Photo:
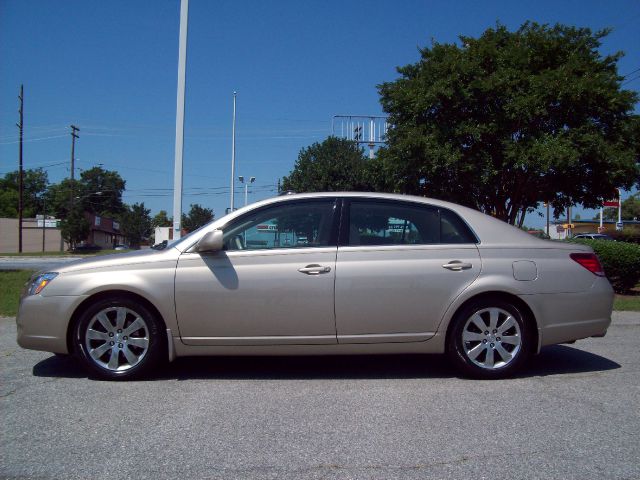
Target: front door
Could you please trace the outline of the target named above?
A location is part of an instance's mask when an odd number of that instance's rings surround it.
[[[334,218],[335,198],[306,201],[287,201],[252,211],[223,227],[225,250],[214,253],[186,253],[180,256],[176,272],[175,287],[176,309],[182,342],[193,345],[266,345],[289,344],[325,344],[336,343],[334,304],[334,290],[337,228]]]

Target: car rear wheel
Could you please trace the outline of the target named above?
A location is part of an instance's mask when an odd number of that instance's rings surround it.
[[[507,377],[517,371],[529,356],[533,347],[533,339],[521,311],[514,305],[508,302],[495,300],[475,302],[467,306],[456,315],[448,341],[447,349],[451,359],[464,374],[476,378],[496,379]]]
[[[166,342],[160,322],[145,306],[127,297],[118,297],[98,301],[86,310],[81,316],[74,332],[74,346],[75,352],[86,369],[92,374],[104,379],[130,379],[147,374],[164,359]]]

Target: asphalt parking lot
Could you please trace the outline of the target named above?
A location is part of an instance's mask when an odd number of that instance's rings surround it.
[[[89,380],[74,361],[45,353],[20,349],[15,342],[15,319],[0,318],[0,352],[2,427],[0,451],[0,477],[46,479],[130,478],[141,479],[186,478],[334,479],[454,478],[493,479],[640,479],[640,313],[616,313],[607,337],[547,348],[517,378],[500,381],[472,381],[458,378],[442,356],[398,356],[271,358],[190,358],[176,360],[161,376],[152,380],[124,383]]]

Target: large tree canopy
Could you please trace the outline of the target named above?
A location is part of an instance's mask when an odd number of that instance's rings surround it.
[[[48,181],[48,177],[47,172],[40,168],[23,170],[23,218],[31,218],[43,213],[44,194]],[[19,188],[18,171],[13,171],[0,178],[0,217],[18,218]]]
[[[315,143],[308,147],[301,149],[294,167],[290,174],[282,179],[281,190],[285,191],[290,190],[298,192],[343,191],[351,190],[356,191],[371,190],[368,161],[363,151],[355,142],[335,137],[329,137],[321,143]]]
[[[100,167],[94,167],[90,169],[83,171],[80,176],[80,183],[82,186],[82,204],[85,210],[100,215],[112,217],[125,211],[125,207],[122,201],[122,195],[125,189],[125,180],[115,171],[106,170]]]
[[[501,25],[487,30],[478,38],[460,37],[461,45],[436,43],[420,50],[421,58],[417,63],[398,68],[401,78],[378,86],[383,107],[389,115],[388,145],[378,153],[384,172],[381,188],[451,200],[491,213],[511,223],[523,223],[525,213],[548,200],[557,211],[573,203],[595,208],[618,187],[629,188],[640,182],[638,162],[640,138],[640,123],[632,108],[638,99],[637,93],[620,88],[623,77],[618,74],[616,64],[621,54],[602,56],[598,49],[607,31],[592,33],[589,29],[526,23],[513,33]]]
[[[100,167],[94,167],[82,172],[79,179],[73,180],[67,178],[56,184],[50,186],[48,190],[48,203],[47,210],[52,212],[63,219],[71,207],[72,196],[74,204],[80,204],[84,210],[101,216],[114,217],[124,213],[126,209],[123,203],[122,198],[126,182],[117,171],[106,170]]]

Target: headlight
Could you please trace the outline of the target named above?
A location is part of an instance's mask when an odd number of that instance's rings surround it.
[[[59,274],[56,272],[48,272],[46,273],[40,274],[33,278],[26,284],[24,289],[23,296],[37,295]]]

